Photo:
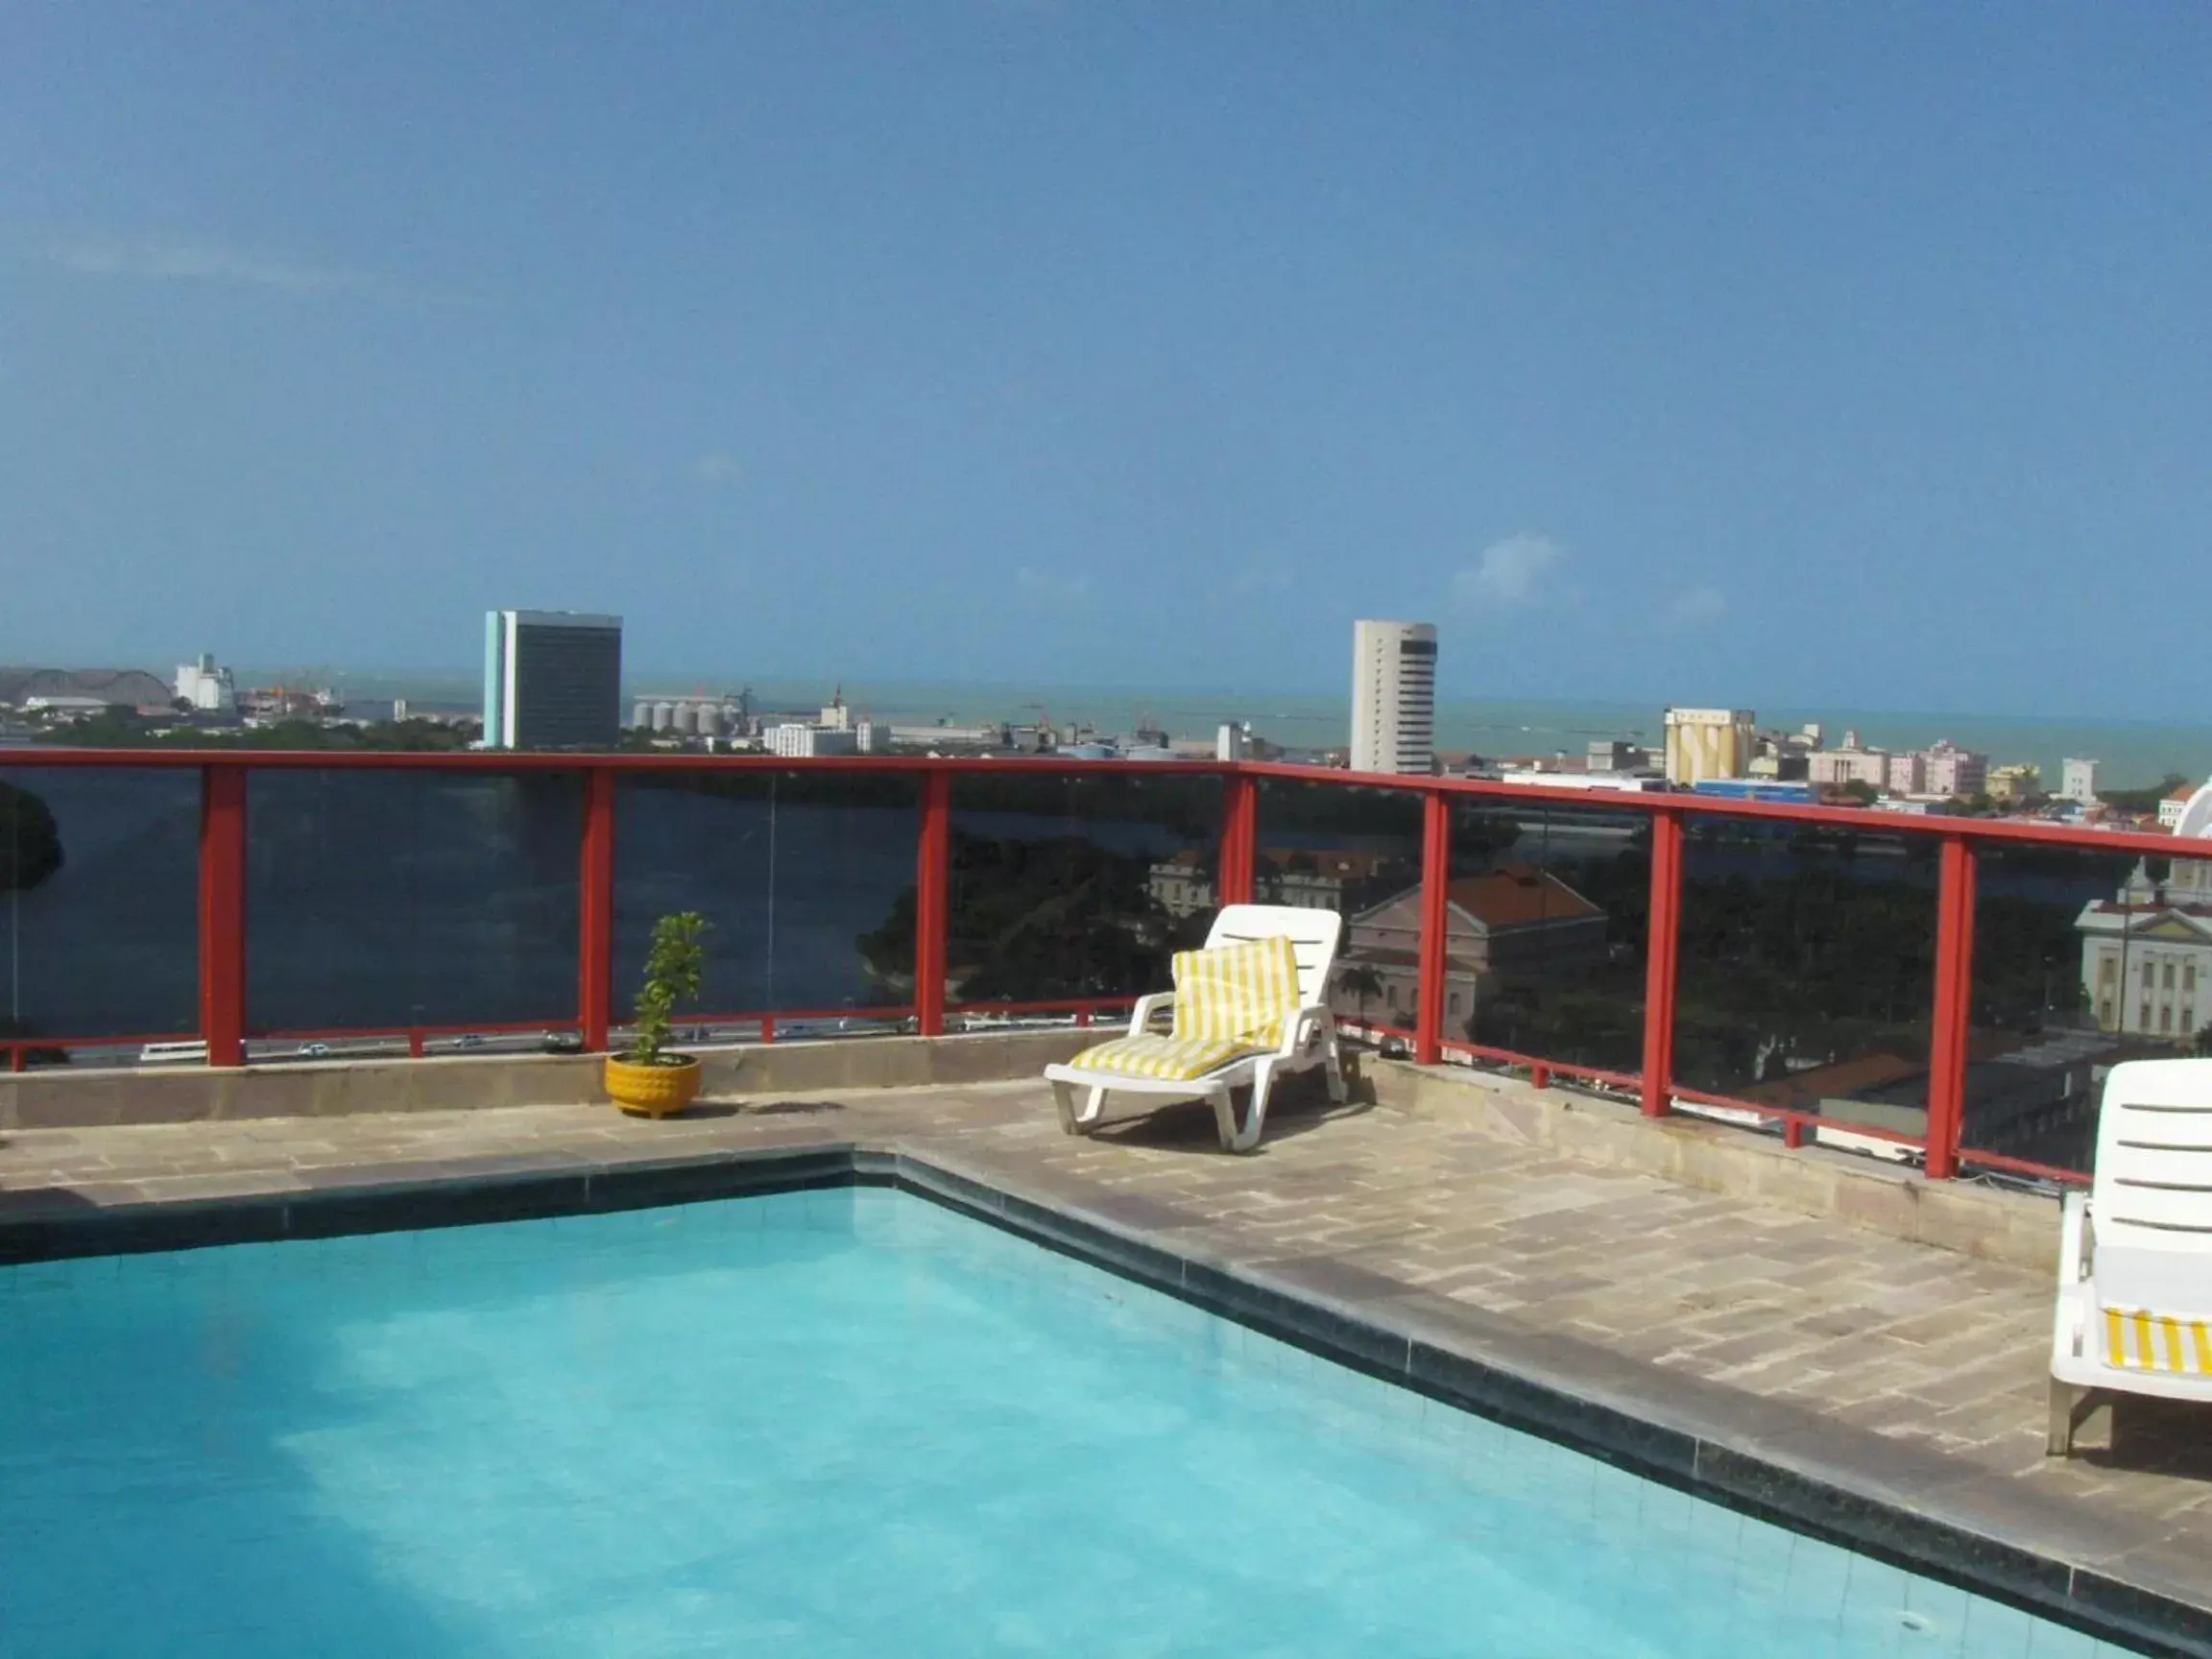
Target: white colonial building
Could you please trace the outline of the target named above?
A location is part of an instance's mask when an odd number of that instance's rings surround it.
[[[2102,1030],[2186,1043],[2212,1023],[2212,861],[2176,858],[2165,882],[2153,882],[2140,864],[2113,901],[2095,901],[2085,906],[2076,924],[2082,936],[2082,984],[2087,1002]]]
[[[1479,875],[1456,877],[1448,883],[1445,1022],[1453,1036],[1464,1035],[1480,998],[1502,982],[1568,980],[1606,961],[1608,920],[1605,911],[1546,870],[1511,862]],[[1416,885],[1349,918],[1345,951],[1332,977],[1329,1002],[1340,1017],[1407,1025],[1414,1021],[1418,1003],[1421,889]]]

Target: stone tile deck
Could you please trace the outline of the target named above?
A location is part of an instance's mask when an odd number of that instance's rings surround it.
[[[1286,1109],[1257,1156],[1220,1154],[1205,1108],[1174,1108],[1075,1141],[1061,1135],[1046,1090],[1026,1082],[705,1105],[696,1115],[654,1125],[574,1106],[16,1132],[0,1141],[0,1218],[53,1210],[293,1190],[549,1165],[597,1165],[733,1148],[858,1145],[910,1153],[936,1166],[1350,1306],[1386,1306],[1443,1343],[1554,1366],[1660,1412],[1719,1427],[1778,1455],[1830,1463],[1842,1446],[1859,1484],[2212,1610],[2212,1412],[2124,1401],[2104,1447],[2093,1431],[2069,1462],[2043,1456],[2051,1284],[2044,1276],[1620,1170],[1577,1164],[1483,1133],[1468,1118],[1370,1106]]]

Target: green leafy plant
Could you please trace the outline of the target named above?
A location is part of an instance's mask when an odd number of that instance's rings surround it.
[[[663,1059],[663,1047],[669,1038],[670,1016],[680,1003],[698,995],[704,962],[703,937],[708,926],[697,912],[679,912],[663,916],[656,923],[644,969],[643,982],[635,1003],[634,1036],[626,1057],[631,1063],[643,1066],[678,1063],[675,1055]]]

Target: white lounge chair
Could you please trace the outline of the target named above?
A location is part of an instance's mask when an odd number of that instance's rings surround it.
[[[1046,1068],[1065,1131],[1080,1135],[1097,1126],[1109,1092],[1206,1098],[1212,1103],[1223,1149],[1247,1152],[1261,1141],[1272,1080],[1281,1073],[1324,1066],[1332,1101],[1345,1099],[1336,1028],[1327,1005],[1328,981],[1343,926],[1338,913],[1284,906],[1225,905],[1211,927],[1205,951],[1178,954],[1178,992],[1149,994],[1137,1002],[1126,1036],[1095,1046],[1065,1064]],[[1209,974],[1220,963],[1193,960],[1245,946],[1229,967],[1245,1014],[1240,1022],[1221,1019],[1221,980],[1206,996],[1179,998],[1186,974]],[[1249,1083],[1252,1096],[1243,1126],[1238,1126],[1231,1092]],[[1166,1036],[1152,1029],[1156,1016],[1171,1013],[1174,1028]]]
[[[2212,1059],[2127,1062],[2111,1068],[2101,1103],[2093,1184],[2088,1193],[2070,1191],[2064,1200],[2057,1305],[2054,1334],[2048,1453],[2064,1456],[2087,1406],[2082,1390],[2119,1391],[2212,1404]]]

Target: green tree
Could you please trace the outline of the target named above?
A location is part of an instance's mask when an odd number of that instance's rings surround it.
[[[960,1000],[1022,1000],[1128,995],[1166,984],[1170,953],[1205,926],[1202,917],[1180,928],[1150,897],[1148,856],[1114,852],[1083,836],[993,837],[954,829],[950,853],[951,902],[947,944],[947,977]],[[897,992],[910,989],[915,952],[915,891],[902,891],[882,925],[855,941],[871,978]]]
[[[2188,786],[2189,781],[2181,773],[2169,771],[2156,786],[2134,789],[2102,789],[2099,797],[2109,805],[2126,811],[2146,812],[2154,810],[2158,802],[2173,794],[2176,790]]]
[[[661,916],[655,925],[644,969],[642,983],[635,1003],[634,1036],[626,1058],[633,1064],[647,1066],[659,1064],[669,1036],[670,1018],[677,1005],[698,996],[704,965],[703,936],[708,926],[697,912],[679,912]]]
[[[1364,964],[1354,964],[1343,971],[1338,977],[1338,987],[1357,998],[1358,1015],[1364,1019],[1370,999],[1382,997],[1384,987],[1382,978],[1372,967]]]
[[[28,892],[44,882],[64,866],[65,855],[57,820],[44,800],[28,789],[0,780],[0,893]]]

